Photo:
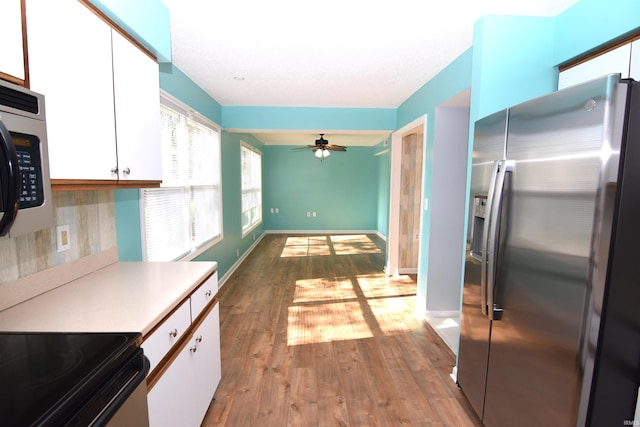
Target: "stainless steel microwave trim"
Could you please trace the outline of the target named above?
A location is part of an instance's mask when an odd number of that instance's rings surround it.
[[[14,221],[8,233],[8,237],[14,237],[30,233],[47,228],[52,227],[54,222],[53,201],[50,180],[47,133],[46,128],[45,96],[12,83],[0,80],[0,120],[10,133],[23,135],[38,142],[38,147],[34,148],[39,156],[39,160],[31,173],[37,175],[42,185],[41,198],[37,205],[32,203],[33,206],[20,208]],[[3,163],[0,167],[5,168],[10,166]],[[21,182],[20,184],[23,189],[27,185]],[[19,164],[24,167],[22,159]],[[8,238],[6,235],[0,238]]]

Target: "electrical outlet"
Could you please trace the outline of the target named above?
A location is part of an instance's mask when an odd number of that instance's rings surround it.
[[[315,219],[316,216],[316,214],[315,210],[312,214],[312,215]]]
[[[276,207],[275,209],[275,213],[278,214],[279,212],[279,208]]]
[[[237,249],[236,252],[237,257],[239,257],[239,249]]]
[[[60,225],[56,227],[57,245],[57,251],[62,252],[70,249],[71,247],[70,236],[69,225]]]
[[[270,208],[270,213],[274,213],[274,208]]]
[[[308,210],[307,215],[308,218],[311,217],[311,212],[309,211]]]

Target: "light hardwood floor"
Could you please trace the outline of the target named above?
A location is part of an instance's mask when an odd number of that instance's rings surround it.
[[[220,297],[222,379],[202,426],[382,426],[401,425],[424,426],[481,426],[469,405],[449,376],[455,361],[454,355],[430,327],[414,317],[416,285],[414,277],[387,278],[382,271],[384,263],[384,242],[375,235],[341,236],[291,236],[268,234],[221,288]]]

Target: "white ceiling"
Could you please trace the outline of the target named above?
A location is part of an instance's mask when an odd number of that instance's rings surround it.
[[[327,0],[310,2],[303,0],[162,0],[169,8],[171,21],[172,62],[223,106],[257,106],[395,108],[471,46],[474,22],[482,15],[498,14],[555,16],[578,0],[467,0],[457,1],[407,0]],[[268,144],[279,139],[303,138],[309,134],[272,133],[259,139]],[[314,143],[316,134],[307,143]]]

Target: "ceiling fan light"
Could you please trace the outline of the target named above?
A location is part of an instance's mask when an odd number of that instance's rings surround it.
[[[322,151],[322,155],[324,158],[329,157],[330,153],[330,151],[326,149],[323,149]]]
[[[323,158],[323,150],[319,149],[317,150],[316,150],[314,155],[318,158]]]

